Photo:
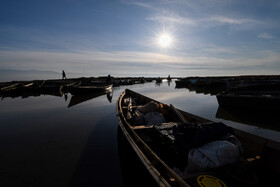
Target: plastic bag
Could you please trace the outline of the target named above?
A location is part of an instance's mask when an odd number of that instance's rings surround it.
[[[202,146],[198,148],[192,149],[189,151],[187,172],[189,173],[198,172],[204,171],[208,169],[215,168],[223,166],[227,164],[232,164],[238,162],[241,158],[241,154],[238,147],[232,143],[224,140],[218,140],[220,141],[215,141],[205,144]]]
[[[150,126],[153,125],[161,125],[161,124],[166,122],[165,118],[164,117],[161,113],[157,112],[150,112],[146,114],[145,115],[144,117],[146,125]]]

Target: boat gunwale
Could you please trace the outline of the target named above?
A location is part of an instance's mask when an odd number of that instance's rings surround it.
[[[96,90],[107,90],[112,88],[113,86],[111,83],[110,85],[106,85],[98,86],[99,85],[91,86],[79,86],[81,85],[74,86],[71,88],[78,89],[87,89],[91,90],[89,89]]]

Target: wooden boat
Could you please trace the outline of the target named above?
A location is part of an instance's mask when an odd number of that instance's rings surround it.
[[[190,83],[188,78],[183,78],[179,79],[175,81],[176,85],[175,88],[187,88]]]
[[[33,86],[34,84],[33,82],[31,82],[26,83],[17,83],[1,88],[0,92],[0,96],[1,95],[5,97],[10,97],[15,98],[13,97],[18,97],[24,94],[25,90]]]
[[[94,86],[73,86],[69,88],[69,92],[73,95],[83,94],[90,93],[98,91],[106,91],[112,89],[113,85],[111,84],[112,85],[108,85],[98,86],[100,85]]]
[[[250,109],[259,110],[277,110],[280,105],[280,91],[249,91],[251,90],[245,91],[230,90],[219,94],[218,93],[216,97],[219,104],[221,106],[229,108],[241,108],[241,107]]]
[[[17,86],[20,84],[18,83],[14,83],[16,84],[12,84],[1,88],[0,91],[1,92],[7,92],[17,88]]]
[[[81,84],[81,82],[74,82],[70,83],[63,85],[62,90],[63,93],[69,93],[69,91],[72,87],[76,86],[80,86]]]
[[[43,81],[39,87],[40,89],[41,94],[46,95],[50,95],[57,96],[61,97],[63,94],[62,90],[63,86],[63,85],[56,82],[47,81]]]
[[[156,83],[162,83],[162,78],[158,77],[156,80]]]
[[[237,163],[225,165],[225,166],[187,174],[180,174],[173,166],[179,167],[185,164],[184,156],[184,150],[177,149],[177,139],[172,143],[165,140],[170,138],[157,134],[157,129],[155,125],[141,125],[136,122],[133,117],[135,109],[138,105],[144,105],[152,101],[156,103],[160,106],[165,106],[165,111],[168,111],[168,115],[167,122],[184,122],[183,124],[189,122],[197,124],[203,124],[211,122],[211,121],[177,109],[159,102],[127,89],[120,95],[117,104],[117,114],[119,121],[119,125],[124,135],[143,164],[159,186],[209,186],[210,184],[220,186],[268,186],[276,183],[280,173],[280,164],[279,160],[280,154],[280,146],[278,142],[235,129],[232,130],[234,134],[242,144],[243,150],[243,160]],[[165,126],[163,124],[158,127]]]

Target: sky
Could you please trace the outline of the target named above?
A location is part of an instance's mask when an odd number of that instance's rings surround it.
[[[280,0],[274,0],[145,0],[139,1],[133,0],[1,0],[0,13],[0,69],[19,70],[29,70],[48,71],[72,73],[78,76],[99,76],[111,74],[113,76],[201,76],[239,75],[266,75],[279,74],[280,70]],[[163,46],[161,38],[166,35],[169,42]]]

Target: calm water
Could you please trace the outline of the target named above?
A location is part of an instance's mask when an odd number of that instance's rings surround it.
[[[0,186],[116,186],[124,186],[123,178],[121,169],[125,168],[120,165],[118,149],[118,122],[116,116],[116,102],[118,97],[125,88],[128,88],[152,98],[168,104],[172,104],[176,107],[194,114],[216,121],[223,121],[229,125],[249,132],[280,141],[280,133],[278,127],[272,124],[273,120],[267,126],[255,116],[257,120],[250,121],[241,116],[239,121],[246,121],[249,125],[236,122],[236,116],[218,107],[216,97],[192,92],[187,89],[175,89],[174,81],[169,84],[164,81],[160,86],[154,83],[150,83],[121,87],[117,87],[113,89],[113,95],[92,95],[85,98],[75,98],[68,94],[68,98],[52,96],[48,96],[30,97],[25,99],[19,98],[5,98],[0,101],[0,136],[1,140],[0,145]],[[225,119],[231,119],[235,121],[224,120]],[[251,125],[256,123],[258,126]]]

